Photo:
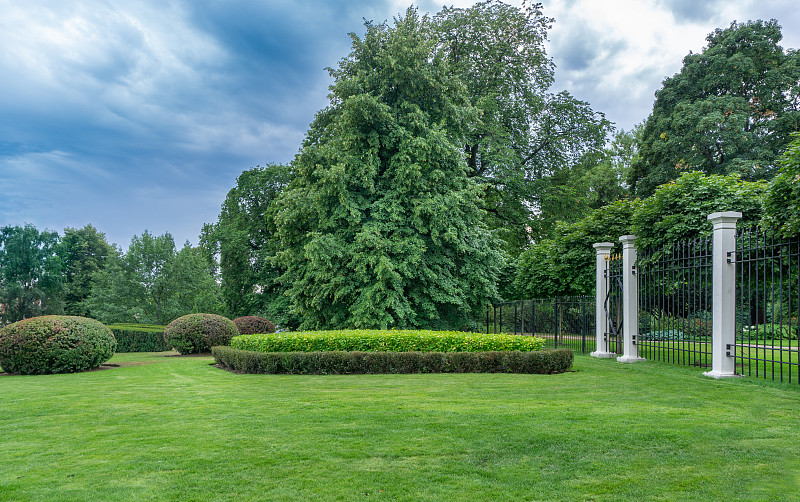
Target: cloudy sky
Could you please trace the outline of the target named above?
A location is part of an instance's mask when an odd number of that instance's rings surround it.
[[[92,224],[125,249],[133,235],[147,229],[153,234],[172,233],[178,244],[188,239],[195,244],[203,223],[215,221],[225,195],[242,171],[252,166],[291,161],[316,111],[325,106],[329,79],[324,67],[332,66],[349,52],[348,32],[363,33],[363,19],[384,21],[405,10],[409,3],[396,0],[233,0],[222,1],[160,0],[0,0],[0,226],[28,223],[55,231]],[[702,50],[707,33],[736,21],[776,18],[783,27],[783,48],[800,48],[800,13],[795,0],[544,0],[543,13],[555,19],[547,49],[557,66],[555,90],[568,90],[626,130],[647,117],[662,79],[679,71],[684,55]],[[444,3],[426,0],[416,3],[422,11],[437,12]],[[446,4],[466,7],[474,2],[458,0]]]

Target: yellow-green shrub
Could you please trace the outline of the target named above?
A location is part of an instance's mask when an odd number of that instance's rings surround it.
[[[421,352],[537,351],[542,349],[545,342],[540,338],[500,334],[487,334],[450,331],[410,330],[337,330],[333,331],[294,332],[267,334],[243,335],[234,337],[230,345],[234,348],[251,351],[270,352],[356,351]]]

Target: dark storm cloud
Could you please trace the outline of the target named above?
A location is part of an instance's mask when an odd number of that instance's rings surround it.
[[[598,65],[599,59],[612,58],[616,54],[624,50],[627,42],[618,40],[616,41],[603,38],[600,33],[586,26],[580,26],[558,39],[558,43],[553,46],[553,53],[558,55],[558,66],[565,71],[572,72],[582,72]]]
[[[671,12],[679,22],[684,21],[700,23],[711,22],[717,20],[723,3],[722,1],[708,0],[701,1],[695,0],[660,0],[656,3],[662,6]]]
[[[36,1],[6,10],[0,22],[0,44],[13,49],[0,55],[0,74],[13,77],[0,79],[0,201],[0,225],[30,223],[55,229],[92,223],[124,246],[134,233],[172,231],[178,240],[195,239],[203,221],[213,221],[225,194],[243,169],[267,162],[287,162],[294,155],[315,112],[325,105],[329,78],[324,69],[349,53],[349,32],[363,33],[363,17],[379,22],[393,15],[385,2],[252,2],[93,2],[71,3]]]

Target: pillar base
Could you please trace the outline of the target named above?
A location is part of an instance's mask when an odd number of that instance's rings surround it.
[[[591,358],[592,357],[601,358],[612,358],[617,356],[617,354],[615,353],[605,352],[595,351],[590,353]]]
[[[623,363],[630,363],[645,362],[646,360],[647,359],[635,356],[626,356],[624,355],[617,358],[617,361]]]
[[[742,375],[730,372],[725,372],[713,370],[711,371],[703,373],[703,376],[716,379],[729,378],[735,378],[742,377]]]

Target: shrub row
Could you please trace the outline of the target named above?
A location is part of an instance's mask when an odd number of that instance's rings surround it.
[[[248,351],[222,346],[214,346],[211,351],[217,365],[223,368],[239,372],[259,374],[389,374],[412,373],[511,373],[544,374],[563,373],[571,367],[574,358],[572,350],[562,349],[534,351],[442,352],[369,352],[360,351],[288,352],[260,352]]]
[[[540,338],[498,334],[486,334],[449,331],[409,330],[338,330],[334,331],[295,332],[268,334],[245,335],[234,337],[230,344],[232,348],[260,352],[312,352],[316,351],[409,352],[476,352],[499,351],[537,351],[543,348],[545,341]]]
[[[149,325],[123,324],[108,325],[115,337],[117,342],[117,352],[154,352],[169,351],[171,347],[167,345],[164,339],[163,333],[165,326]]]

